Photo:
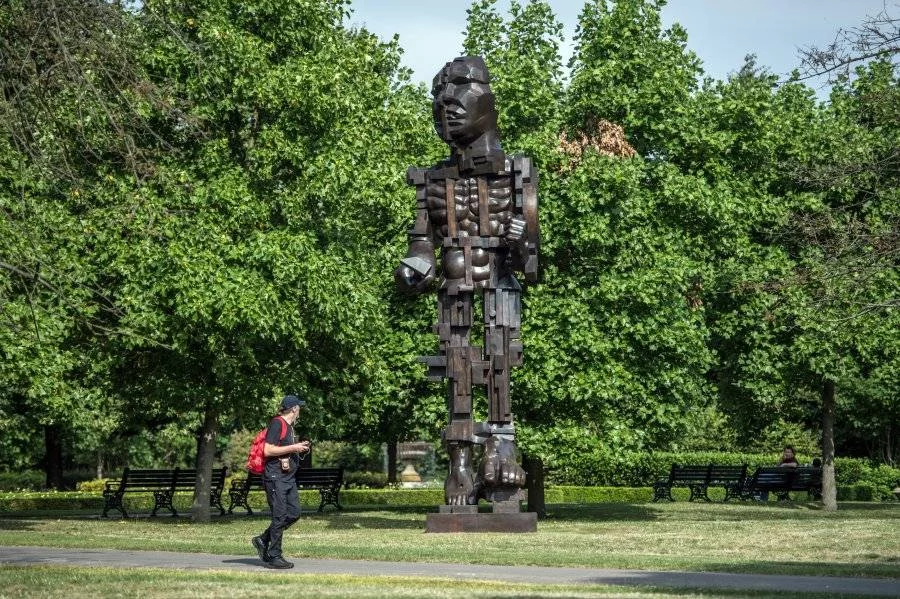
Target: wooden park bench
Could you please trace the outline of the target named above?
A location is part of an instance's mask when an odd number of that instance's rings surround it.
[[[774,493],[779,501],[790,501],[790,492],[806,492],[809,498],[813,499],[821,497],[821,487],[822,473],[821,468],[805,467],[761,467],[747,480],[742,495],[742,499],[752,499],[757,498],[763,493]]]
[[[689,501],[700,498],[704,498],[708,501],[706,494],[709,479],[710,465],[692,465],[682,466],[678,464],[673,464],[668,477],[657,481],[653,484],[654,496],[653,501],[666,500],[675,501],[671,494],[672,487],[688,487],[690,491]]]
[[[342,510],[339,500],[339,494],[343,481],[343,468],[299,468],[296,473],[298,490],[319,490],[321,501],[317,511],[322,512],[326,505],[334,505],[338,510]],[[233,480],[229,491],[230,505],[227,513],[232,514],[234,507],[243,507],[250,516],[253,512],[248,502],[248,495],[251,490],[262,486],[262,475],[249,473],[245,479]]]
[[[103,493],[104,500],[103,517],[107,517],[109,511],[113,509],[120,511],[124,518],[128,516],[123,504],[125,494],[142,493],[152,493],[154,497],[154,506],[150,516],[155,516],[160,508],[169,509],[174,517],[178,514],[172,503],[175,493],[179,491],[194,491],[197,477],[197,469],[135,469],[125,468],[121,478],[107,481]],[[225,513],[221,500],[221,494],[223,490],[226,472],[226,468],[214,468],[212,472],[210,491],[210,505],[219,508],[221,515]]]
[[[821,499],[822,493],[822,469],[809,466],[796,467],[796,474],[790,491],[806,492],[809,499],[814,500]]]
[[[234,507],[244,507],[249,515],[253,514],[252,509],[248,502],[248,494],[254,488],[258,489],[262,488],[262,476],[259,474],[248,473],[246,477],[242,479],[233,479],[229,491],[230,504],[227,513],[232,515]]]
[[[745,485],[747,469],[747,465],[745,464],[739,466],[721,465],[714,464],[710,466],[710,472],[707,487],[722,487],[725,491],[725,496],[722,502],[726,502],[732,498],[740,498]],[[704,489],[703,498],[708,501],[710,501]]]
[[[725,496],[724,501],[741,496],[745,484],[747,465],[736,466],[711,464],[707,465],[695,465],[681,466],[677,464],[673,464],[668,477],[654,482],[654,502],[663,499],[675,501],[671,494],[672,487],[688,487],[690,491],[689,501],[700,499],[710,501],[707,490],[711,487],[721,487],[725,489]]]

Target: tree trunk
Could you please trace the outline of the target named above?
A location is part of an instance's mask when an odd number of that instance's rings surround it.
[[[210,499],[212,468],[215,455],[216,440],[218,427],[218,413],[212,408],[207,406],[202,427],[198,438],[196,466],[197,472],[193,503],[191,509],[191,519],[195,522],[208,522],[210,518]]]
[[[104,467],[103,453],[101,449],[97,450],[96,475],[96,479],[103,479]]]
[[[823,413],[822,432],[822,499],[825,511],[837,511],[835,471],[834,466],[835,451],[834,444],[835,392],[835,382],[825,378],[823,383],[821,396]]]
[[[527,455],[523,457],[523,465],[526,472],[526,487],[528,495],[527,500],[527,512],[537,512],[538,519],[546,517],[546,511],[544,487],[544,472],[542,460],[538,457],[532,457]]]
[[[62,444],[59,425],[47,425],[44,427],[45,445],[44,467],[45,473],[45,483],[47,488],[59,490],[63,489],[63,461]]]
[[[387,442],[387,475],[389,483],[398,483],[397,472],[397,466],[398,444],[397,440],[394,440]]]

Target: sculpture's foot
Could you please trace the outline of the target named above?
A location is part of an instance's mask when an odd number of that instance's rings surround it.
[[[471,444],[465,443],[447,443],[450,455],[450,470],[445,483],[445,500],[448,505],[470,505],[475,504],[475,490],[471,462]]]
[[[515,441],[494,436],[486,440],[484,454],[481,465],[481,478],[485,486],[489,488],[504,485],[520,488],[525,486],[526,477],[524,469],[517,462]]]

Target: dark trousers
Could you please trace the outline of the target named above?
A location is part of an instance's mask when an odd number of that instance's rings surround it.
[[[266,476],[263,481],[267,499],[271,512],[271,524],[261,536],[268,547],[268,557],[273,558],[282,556],[282,540],[284,531],[296,522],[299,518],[301,513],[296,482],[293,478],[288,480],[274,479]]]

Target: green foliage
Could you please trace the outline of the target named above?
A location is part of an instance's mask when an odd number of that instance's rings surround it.
[[[388,486],[387,474],[380,472],[344,472],[343,483],[344,487],[348,489],[382,489]]]
[[[433,297],[402,299],[394,292],[389,271],[401,255],[415,202],[404,176],[407,165],[431,165],[446,152],[432,129],[427,91],[410,84],[397,41],[383,42],[365,30],[345,28],[348,3],[341,0],[146,2],[131,12],[107,1],[14,2],[0,5],[0,77],[6,93],[0,106],[0,468],[18,471],[64,460],[44,453],[36,439],[57,437],[68,465],[101,467],[194,465],[198,438],[222,436],[204,448],[208,464],[216,451],[233,471],[242,470],[251,432],[262,428],[282,392],[300,392],[310,404],[297,432],[314,440],[319,463],[367,471],[381,469],[380,442],[438,438],[447,415],[441,387],[427,383],[415,358],[432,346]],[[546,460],[554,482],[645,485],[677,459],[716,455],[755,464],[775,461],[759,455],[791,442],[804,458],[818,453],[823,380],[836,383],[838,453],[866,453],[886,463],[898,456],[900,365],[896,223],[900,221],[897,167],[897,66],[878,59],[835,85],[826,103],[799,81],[780,82],[751,58],[727,81],[697,80],[703,71],[680,26],[663,29],[660,0],[587,2],[580,16],[570,85],[561,78],[561,27],[548,1],[512,2],[503,16],[493,0],[477,0],[469,10],[465,51],[484,55],[493,77],[504,148],[533,156],[541,174],[542,280],[524,291],[525,365],[512,374],[521,449]],[[600,118],[621,125],[638,155],[624,160],[589,144],[577,156],[558,144],[560,132],[593,135]],[[872,484],[871,497],[882,497],[894,470],[838,459],[840,486]],[[325,439],[364,443],[358,448],[326,444]]]
[[[652,488],[648,487],[639,488],[631,487],[594,487],[562,486],[550,485],[545,490],[545,503],[570,504],[623,503],[643,503],[651,500],[653,495]]]
[[[245,472],[247,459],[250,451],[250,446],[258,431],[239,430],[234,432],[227,438],[227,444],[221,455],[221,464],[227,468],[227,473],[234,474]]]
[[[665,0],[617,0],[610,2],[587,2],[581,12],[575,38],[575,51],[570,63],[572,74],[566,102],[566,116],[569,126],[576,130],[583,130],[601,118],[623,125],[631,143],[643,156],[665,153],[669,141],[688,119],[690,98],[702,71],[698,57],[687,49],[687,32],[677,23],[667,30],[662,29],[661,11]]]
[[[63,492],[50,491],[38,493],[0,493],[0,512],[6,513],[13,512],[39,511],[48,510],[63,510],[96,509],[99,513],[103,507],[103,498],[92,494],[86,494],[79,492]],[[152,497],[150,505],[152,506]]]
[[[79,482],[76,489],[78,491],[86,493],[102,494],[103,490],[106,488],[106,484],[109,479],[104,478],[102,479],[98,479],[83,481]]]
[[[757,468],[779,464],[781,451],[769,453],[707,452],[654,452],[612,451],[601,442],[582,442],[577,448],[580,452],[569,453],[570,447],[566,447],[566,451],[553,454],[550,459],[545,458],[546,478],[549,485],[569,485],[631,487],[649,486],[653,482],[668,475],[672,464],[695,464],[748,465],[748,475]],[[838,485],[851,485],[867,482],[885,491],[892,489],[900,477],[900,470],[884,465],[874,465],[866,459],[841,457],[835,460],[836,479]],[[797,458],[801,464],[810,464],[817,453],[807,454],[798,449]]]
[[[381,444],[372,444],[323,441],[316,443],[312,451],[313,467],[343,467],[346,472],[356,472],[360,473],[378,471],[383,470],[383,452]]]
[[[30,470],[25,471],[5,472],[0,472],[0,491],[38,490],[43,488],[45,484],[45,478],[44,473]]]
[[[478,0],[468,10],[466,37],[463,44],[466,54],[483,56],[492,76],[491,87],[497,99],[498,125],[506,151],[528,149],[548,135],[553,139],[558,132],[563,86],[560,46],[563,40],[561,24],[553,13],[550,3],[542,0],[529,0],[523,5],[514,0],[509,5],[509,19],[503,19],[494,8],[497,0]]]

